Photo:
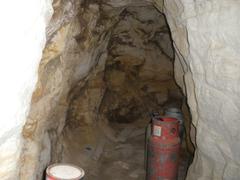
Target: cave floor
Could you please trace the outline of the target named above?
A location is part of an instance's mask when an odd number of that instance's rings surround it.
[[[132,180],[136,179],[143,180],[145,179],[144,160],[144,135],[141,135],[130,139],[123,143],[119,144],[119,143],[112,146],[112,148],[105,152],[103,157],[101,161],[102,164],[100,169],[101,175],[102,176],[95,179],[104,180],[121,180],[123,179],[128,180]]]
[[[144,156],[145,132],[144,125],[138,122],[137,124],[132,123],[130,124],[122,124],[116,123],[111,125],[118,133],[118,138],[121,141],[115,142],[109,140],[103,141],[106,143],[102,143],[101,147],[98,153],[98,159],[94,154],[89,147],[86,149],[89,150],[88,155],[81,155],[81,157],[77,157],[77,152],[70,152],[72,156],[70,161],[84,168],[86,172],[85,180],[143,180],[145,179]],[[180,158],[179,175],[178,180],[184,180],[186,175],[187,169],[191,158],[187,152],[182,147]],[[90,157],[86,162],[86,156]],[[76,133],[74,136],[78,135]]]
[[[112,148],[107,151],[105,151],[104,156],[101,161],[101,165],[100,172],[101,176],[96,177],[95,180],[123,180],[121,179],[128,180],[145,180],[146,174],[144,166],[144,143],[145,135],[144,134],[128,139],[125,143],[119,144],[119,143],[112,146]],[[179,174],[178,180],[184,180],[186,175],[187,170],[190,158],[187,152],[182,149],[181,154],[181,158],[178,175]]]

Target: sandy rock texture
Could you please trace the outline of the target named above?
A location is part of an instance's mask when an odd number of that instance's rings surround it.
[[[70,91],[74,90],[76,86],[84,86],[87,80],[87,76],[98,62],[104,54],[109,37],[109,30],[114,23],[105,23],[105,27],[99,22],[100,12],[98,4],[87,4],[80,1],[56,1],[54,5],[55,13],[52,20],[48,28],[48,42],[44,50],[38,73],[39,75],[37,86],[32,98],[31,107],[26,124],[24,126],[22,134],[25,140],[21,156],[21,170],[20,179],[41,179],[44,170],[50,161],[55,162],[61,160],[62,144],[60,143],[62,130],[65,124],[65,120],[69,103],[71,97],[68,96]]]
[[[20,179],[41,179],[44,170],[49,163],[67,161],[72,158],[66,156],[71,155],[77,156],[72,153],[73,142],[78,145],[75,150],[83,150],[87,147],[94,149],[98,147],[99,137],[106,136],[116,143],[118,139],[113,129],[109,126],[109,122],[132,122],[142,117],[144,112],[161,109],[170,98],[177,98],[181,103],[181,94],[173,79],[173,52],[169,32],[164,17],[154,7],[143,1],[123,3],[119,0],[119,4],[110,2],[101,3],[97,1],[53,1],[54,14],[47,29],[47,44],[43,52],[43,56],[38,71],[39,78],[32,98],[30,111],[23,129],[24,147],[21,154],[21,160]],[[78,136],[74,136],[73,131],[77,131]],[[82,162],[86,162],[81,160],[81,155],[77,153]]]
[[[111,28],[111,33],[107,47],[107,51],[87,77],[86,84],[77,85],[74,90],[70,92],[71,100],[66,119],[66,124],[63,133],[63,162],[73,162],[82,166],[87,171],[87,178],[99,177],[98,171],[105,166],[98,161],[104,152],[105,144],[120,143],[124,139],[118,136],[118,130],[112,127],[112,123],[133,123],[137,121],[141,121],[140,125],[142,129],[137,133],[144,134],[144,128],[149,121],[149,112],[162,110],[168,104],[172,103],[180,107],[181,105],[182,95],[173,78],[173,51],[169,31],[164,16],[152,6],[145,4],[145,6],[124,7],[120,6],[121,12],[115,7],[108,8],[102,6],[102,17],[109,18],[115,17],[117,23]]]
[[[170,35],[163,15],[158,12],[153,6],[145,6],[143,7],[130,7],[121,12],[120,17],[121,18],[112,33],[108,47],[109,54],[107,59],[104,80],[106,82],[107,90],[101,106],[100,113],[103,113],[109,121],[122,122],[133,122],[139,118],[143,118],[147,113],[161,109],[170,98],[177,98],[181,99],[181,94],[173,79],[173,65],[172,67],[173,50],[171,44]]]
[[[140,93],[141,101],[148,102],[154,97],[152,109],[163,106],[170,96],[177,96],[176,91],[171,91],[176,87],[169,78],[171,70],[171,58],[174,57],[174,75],[177,82],[186,96],[192,118],[191,134],[196,133],[196,148],[194,160],[189,170],[187,180],[210,180],[214,179],[235,180],[240,179],[239,122],[240,97],[239,92],[239,71],[240,67],[239,54],[240,41],[238,35],[240,31],[239,16],[240,3],[235,0],[133,0],[73,1],[53,0],[54,15],[47,29],[47,42],[38,71],[38,81],[30,103],[30,98],[35,84],[37,64],[44,44],[44,29],[52,11],[48,1],[39,1],[39,6],[32,5],[32,11],[19,19],[26,19],[26,23],[21,23],[29,27],[37,27],[28,31],[23,28],[20,34],[9,32],[4,33],[3,41],[8,34],[12,37],[14,42],[25,42],[16,46],[4,44],[4,48],[9,49],[11,59],[21,59],[22,64],[16,64],[14,71],[19,75],[16,79],[8,76],[8,82],[18,82],[8,87],[12,90],[5,90],[1,99],[3,124],[0,135],[1,157],[0,175],[1,179],[11,179],[18,177],[16,169],[20,169],[19,179],[41,179],[45,167],[51,162],[61,161],[67,146],[65,139],[75,137],[70,133],[72,128],[80,128],[82,135],[80,141],[87,145],[92,143],[96,147],[97,140],[104,131],[106,136],[113,137],[111,141],[118,141],[117,137],[109,126],[109,120],[115,121],[135,110],[131,109],[133,102],[141,104],[132,92]],[[170,50],[169,35],[165,33],[163,22],[151,9],[148,14],[141,14],[141,7],[149,8],[150,3],[165,14],[171,31],[175,53]],[[12,65],[3,65],[2,75],[4,83],[7,71]],[[160,87],[154,82],[163,80],[168,82],[165,89]],[[130,121],[141,117],[137,110],[133,117],[129,116]],[[26,120],[22,133],[22,140],[19,132]],[[17,58],[12,55],[16,49]],[[9,100],[17,106],[9,105]],[[21,15],[19,11],[10,11]],[[149,20],[149,15],[156,18]],[[21,160],[18,159],[21,150]],[[30,36],[25,35],[31,31]],[[93,147],[83,146],[89,149]],[[130,26],[129,22],[135,25]]]

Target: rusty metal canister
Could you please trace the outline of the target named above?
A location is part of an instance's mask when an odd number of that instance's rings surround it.
[[[144,161],[144,165],[145,169],[147,166],[147,162],[148,154],[147,156],[148,152],[148,145],[149,139],[151,135],[152,123],[154,119],[157,120],[159,120],[161,117],[159,113],[157,112],[152,112],[150,115],[151,120],[146,128],[145,141],[145,148]]]
[[[180,143],[179,132],[179,122],[177,119],[173,118],[162,118],[159,120],[153,120],[152,125],[152,134],[149,140],[148,149],[148,159],[147,176],[147,180],[176,180],[177,178],[179,158]]]
[[[184,119],[183,114],[179,108],[171,107],[172,108],[167,108],[165,111],[165,116],[168,117],[172,117],[178,119],[179,123],[179,131],[180,139],[183,140],[184,130]]]
[[[84,170],[76,166],[71,164],[66,164],[61,163],[57,164],[54,164],[48,167],[46,171],[46,180],[79,180],[83,178],[85,174]]]

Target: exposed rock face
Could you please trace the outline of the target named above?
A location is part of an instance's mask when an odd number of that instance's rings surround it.
[[[239,100],[240,97],[239,92],[239,75],[240,65],[238,48],[240,45],[240,41],[237,37],[240,31],[239,20],[238,21],[240,5],[239,2],[231,0],[229,1],[224,0],[196,1],[175,0],[171,1],[165,1],[164,9],[172,34],[176,51],[175,69],[177,82],[184,88],[185,83],[186,93],[191,111],[194,125],[197,129],[197,148],[195,154],[194,161],[189,170],[187,179],[192,180],[198,179],[205,180],[219,179],[232,180],[236,180],[240,178],[240,155],[239,146],[240,130],[239,111],[240,107]]]
[[[102,9],[101,13],[105,14],[105,18],[116,16],[115,19],[118,19],[117,23],[113,26],[107,49],[108,51],[88,75],[86,84],[82,85],[77,85],[70,94],[72,100],[70,103],[67,115],[63,138],[64,149],[62,162],[73,162],[82,166],[87,172],[87,178],[91,179],[90,175],[96,176],[98,172],[101,162],[96,161],[100,156],[98,152],[102,142],[109,140],[112,142],[120,142],[122,139],[117,136],[118,131],[112,128],[112,123],[132,123],[138,120],[138,125],[145,127],[149,121],[148,114],[153,111],[161,111],[167,102],[175,100],[175,103],[180,107],[182,95],[173,78],[173,51],[169,31],[164,16],[160,13],[152,6],[146,6],[139,7],[133,7],[125,8],[117,14],[112,14],[117,10]],[[139,121],[143,122],[143,126],[140,122]]]
[[[121,19],[114,29],[108,46],[109,54],[107,61],[104,80],[106,82],[107,90],[102,104],[101,105],[100,113],[103,113],[109,121],[120,122],[132,122],[139,118],[143,118],[147,112],[157,111],[172,97],[171,92],[178,94],[179,91],[173,79],[173,70],[171,57],[173,56],[171,42],[168,29],[166,25],[165,18],[152,6],[146,6],[142,7],[138,7],[126,8],[120,15]]]
[[[0,33],[2,46],[1,59],[7,59],[1,62],[1,82],[7,85],[7,89],[1,89],[1,114],[2,122],[0,130],[0,179],[6,180],[11,179],[40,179],[44,169],[50,161],[60,161],[62,156],[64,136],[68,129],[64,129],[66,116],[71,120],[66,122],[69,127],[73,125],[88,131],[89,139],[80,139],[84,143],[96,143],[96,138],[99,132],[95,132],[93,126],[96,119],[100,119],[98,127],[102,127],[102,131],[112,132],[104,116],[96,117],[93,113],[114,111],[116,107],[106,108],[107,103],[100,108],[100,103],[109,98],[115,98],[113,92],[119,95],[125,90],[119,84],[126,84],[126,78],[134,77],[132,83],[141,80],[136,86],[131,84],[131,89],[143,90],[146,84],[153,93],[152,96],[159,100],[151,107],[162,106],[168,97],[167,93],[150,84],[147,80],[155,80],[156,72],[150,71],[164,62],[167,67],[167,71],[160,69],[163,73],[157,81],[168,78],[171,69],[169,57],[173,56],[167,45],[150,42],[154,36],[154,42],[168,41],[168,35],[159,33],[157,37],[152,31],[158,32],[160,26],[141,28],[142,24],[135,18],[134,14],[121,16],[127,6],[148,6],[153,3],[159,10],[165,13],[171,30],[175,49],[175,78],[187,96],[194,126],[197,128],[197,146],[194,161],[189,170],[187,180],[208,180],[215,179],[236,180],[240,178],[239,123],[240,96],[239,91],[239,65],[238,48],[240,44],[238,36],[240,29],[238,17],[240,7],[239,2],[232,0],[169,0],[153,0],[103,0],[101,6],[97,0],[85,1],[74,1],[54,0],[53,5],[55,12],[50,24],[47,29],[47,43],[39,69],[39,79],[34,93],[32,97],[31,109],[27,118],[27,113],[30,106],[30,97],[32,93],[36,78],[35,72],[37,68],[44,42],[44,30],[52,11],[50,5],[51,1],[33,1],[38,4],[26,3],[15,1],[14,10],[12,4],[2,5],[0,11],[2,20],[9,28]],[[122,17],[130,18],[137,28],[135,32],[128,28],[128,33],[121,33],[128,25]],[[143,37],[140,42],[133,41],[125,35]],[[68,107],[75,108],[75,112],[80,109],[81,113],[68,113]],[[117,37],[120,43],[109,43],[112,37]],[[161,48],[159,54],[152,53],[152,49]],[[23,130],[23,142],[19,133],[26,120]],[[121,70],[112,68],[118,61]],[[154,59],[158,56],[162,57],[159,65]],[[113,30],[116,24],[125,24],[117,29]],[[10,11],[16,19],[5,15]],[[123,108],[120,112],[125,115],[129,112]],[[176,88],[170,83],[166,89]],[[125,98],[114,104],[121,105]],[[18,157],[22,148],[21,161]],[[8,72],[12,69],[14,76]],[[122,49],[121,42],[126,44]],[[160,24],[159,19],[153,19]],[[145,46],[151,46],[146,51]],[[143,92],[140,97],[146,97]],[[148,50],[149,56],[144,54]],[[131,106],[130,100],[127,106]]]
[[[76,15],[70,18],[65,11],[65,13],[59,13],[60,15],[56,21],[62,23],[55,31],[50,33],[52,37],[49,37],[49,41],[44,51],[43,57],[39,69],[39,78],[36,90],[33,95],[31,107],[27,122],[24,127],[23,131],[23,135],[25,139],[25,147],[22,154],[21,171],[21,179],[40,179],[44,169],[50,161],[58,161],[62,158],[59,154],[61,154],[62,148],[60,141],[60,135],[64,126],[67,109],[70,97],[68,98],[69,91],[78,85],[80,86],[84,86],[87,76],[98,63],[106,50],[109,34],[109,30],[114,23],[107,24],[108,20],[103,27],[99,22],[100,15],[98,4],[89,4],[80,6],[80,1],[74,1],[73,7],[77,7],[78,12],[72,12]],[[62,6],[69,5],[61,1],[55,8],[55,12],[61,11]],[[67,16],[68,20],[64,23],[58,19],[64,18],[61,16]]]
[[[0,19],[2,26],[0,36],[0,45],[1,49],[0,56],[1,59],[0,64],[0,80],[1,84],[0,97],[0,117],[1,115],[0,125],[0,180],[8,180],[19,179],[19,163],[20,155],[23,143],[21,135],[21,131],[26,119],[30,106],[31,97],[37,78],[36,72],[38,68],[38,65],[42,55],[42,50],[45,44],[45,28],[50,19],[53,12],[50,1],[46,0],[47,1],[27,1],[23,2],[17,1],[6,1],[1,3],[0,10]]]

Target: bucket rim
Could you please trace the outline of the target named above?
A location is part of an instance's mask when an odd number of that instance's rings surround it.
[[[56,180],[79,180],[85,176],[85,171],[81,168],[73,164],[69,163],[55,163],[47,167],[46,172],[47,176],[49,176],[53,178],[56,178]],[[69,166],[75,168],[81,172],[79,173],[81,173],[78,177],[69,179],[68,177],[68,179],[54,176],[50,171],[51,169],[52,168],[57,166]]]

